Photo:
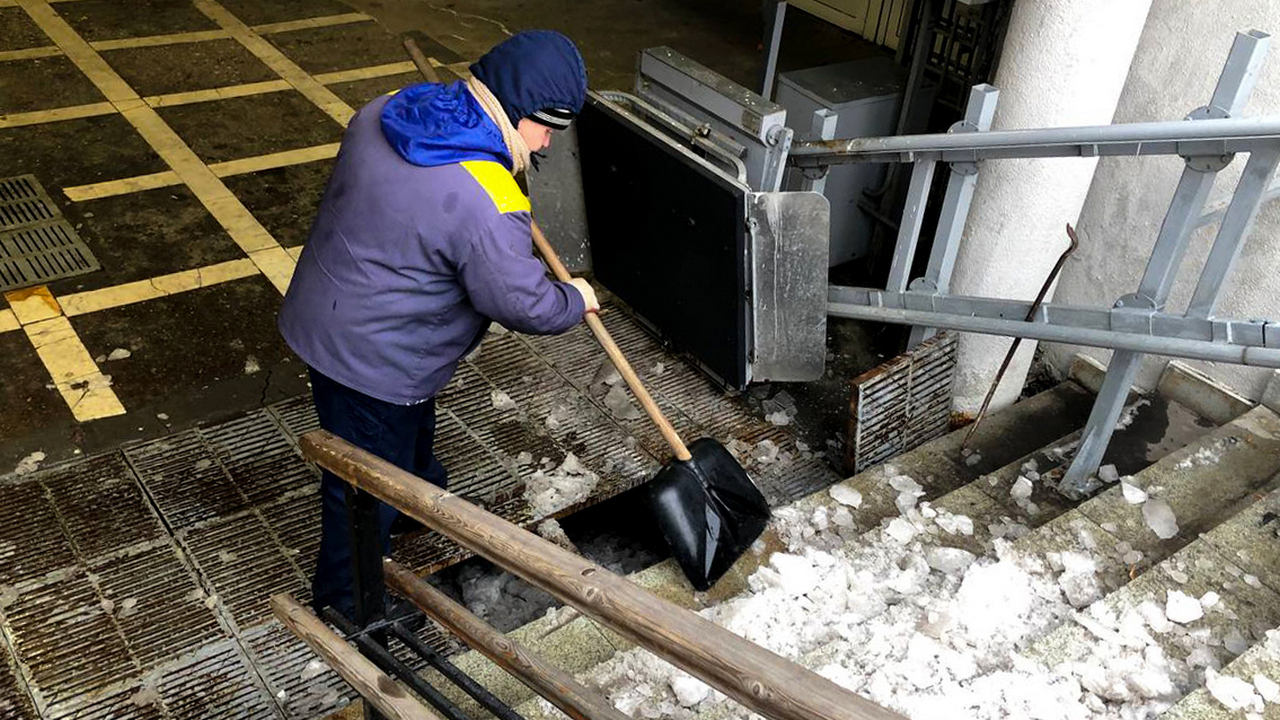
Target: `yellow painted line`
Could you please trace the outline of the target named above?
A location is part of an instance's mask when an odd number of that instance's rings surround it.
[[[336,157],[341,143],[332,143],[315,146],[217,163],[208,167],[220,178],[301,164],[309,162],[330,159]]]
[[[0,309],[0,333],[15,330],[22,327],[12,310],[7,309]]]
[[[296,262],[299,258],[305,246],[296,246],[294,247],[286,248],[286,252],[291,256],[292,256]]]
[[[282,295],[287,291],[291,278],[296,267],[296,261],[283,247],[277,246],[250,253],[250,258],[260,271],[277,289]]]
[[[161,46],[209,41],[228,38],[229,34],[224,30],[219,29],[138,37],[124,38],[89,42],[90,47],[98,51],[107,51]]]
[[[16,50],[0,51],[0,62],[7,61],[23,60],[59,56],[63,54],[61,50],[55,46],[47,46],[45,47],[40,47]],[[13,0],[13,4],[16,5],[16,0]],[[0,5],[0,7],[5,7],[5,5]]]
[[[64,194],[73,202],[78,202],[178,185],[182,182],[174,171],[163,171],[157,173],[77,186],[63,188]]]
[[[258,271],[252,259],[244,258],[140,281],[62,296],[58,300],[66,316],[72,317],[171,295],[255,275]]]
[[[59,316],[22,327],[77,421],[84,422],[124,414],[125,409],[111,388],[110,378],[102,373],[66,317]]]
[[[290,90],[292,86],[283,80],[275,80],[216,88],[154,96],[145,97],[144,101],[153,108],[166,107],[212,101],[270,93]]]
[[[251,29],[214,0],[192,0],[195,7],[232,35],[236,40],[332,118],[345,127],[355,111],[331,91],[289,59],[278,49]],[[23,3],[33,0],[18,0]]]
[[[21,325],[25,325],[53,318],[62,314],[61,308],[46,286],[42,285],[8,292],[4,295],[16,319]]]
[[[63,51],[98,88],[108,100],[114,103],[136,99],[137,95],[128,85],[101,57],[90,45],[77,34],[71,26],[56,13],[46,0],[15,0],[18,4],[47,36]]]
[[[333,26],[363,22],[374,20],[371,16],[357,12],[273,23],[252,26],[251,30],[260,34],[269,34],[287,32],[298,30]]]
[[[115,106],[108,102],[89,104],[52,109],[0,115],[0,128],[7,128],[55,122],[66,120],[112,114],[116,112]]]
[[[315,79],[324,85],[328,85],[394,75],[415,71],[417,67],[410,61],[398,62],[315,75]]]

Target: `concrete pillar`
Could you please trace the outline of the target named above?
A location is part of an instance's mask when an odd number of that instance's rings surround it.
[[[1068,2],[1015,2],[995,83],[1001,94],[992,129],[1109,124],[1112,120],[1152,0],[1072,0]],[[1000,160],[983,164],[953,274],[951,293],[1032,300],[1067,243],[1064,224],[1076,222],[1085,201],[1097,159]],[[960,339],[955,390],[955,410],[971,414],[977,411],[1012,340],[1007,338],[965,334]],[[992,405],[994,409],[1015,401],[1028,372],[1035,342],[1024,341]]]

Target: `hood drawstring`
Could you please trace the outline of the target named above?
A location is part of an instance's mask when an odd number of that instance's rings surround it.
[[[467,87],[481,107],[499,128],[512,160],[512,176],[525,172],[530,165],[531,152],[524,140],[510,120],[499,101],[484,83],[473,76],[467,79]]]

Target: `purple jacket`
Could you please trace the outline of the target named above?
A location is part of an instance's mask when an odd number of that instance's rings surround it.
[[[581,296],[571,285],[550,281],[532,249],[530,205],[504,164],[510,161],[493,124],[461,86],[409,87],[435,96],[419,137],[404,141],[404,123],[390,116],[398,108],[384,96],[365,106],[350,122],[308,240],[279,313],[278,326],[286,342],[307,364],[344,385],[389,403],[412,404],[430,399],[448,383],[462,357],[477,345],[492,320],[521,333],[557,334],[580,322],[585,309]]]

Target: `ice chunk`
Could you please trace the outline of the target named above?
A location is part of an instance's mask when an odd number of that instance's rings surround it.
[[[1171,569],[1167,572],[1174,581],[1180,584],[1186,584],[1189,580],[1189,576],[1185,572],[1175,569]]]
[[[840,506],[831,514],[830,521],[838,528],[852,529],[855,523],[851,513],[846,507]]]
[[[1224,638],[1223,643],[1224,647],[1231,653],[1237,656],[1243,654],[1248,648],[1248,642],[1239,630],[1233,627],[1228,632]]]
[[[260,371],[260,364],[256,357],[250,355],[246,357],[243,370],[244,374],[250,375],[255,374]]]
[[[490,394],[492,406],[499,411],[507,411],[516,409],[517,405],[513,399],[505,392],[500,390],[495,389]]]
[[[1280,685],[1263,675],[1259,674],[1255,674],[1252,679],[1255,688],[1264,701],[1270,703],[1274,703],[1280,695]]]
[[[615,418],[622,420],[636,420],[643,417],[643,413],[634,405],[628,392],[622,385],[613,385],[603,399],[605,404]]]
[[[906,492],[913,493],[917,495],[924,495],[923,487],[912,478],[906,475],[896,475],[889,478],[888,482],[893,489],[899,492]]]
[[[599,478],[595,473],[583,467],[575,455],[570,452],[558,467],[552,465],[551,469],[540,469],[527,479],[524,496],[532,511],[535,519],[541,519],[579,502],[589,496],[598,484]]]
[[[931,547],[925,550],[925,558],[930,568],[946,574],[953,575],[960,574],[972,564],[976,558],[973,554],[963,549],[943,547]]]
[[[905,544],[915,537],[917,530],[915,526],[908,520],[901,517],[897,517],[890,521],[886,527],[885,532],[896,541]]]
[[[666,373],[667,369],[664,363],[660,362],[656,362],[651,371],[652,375],[655,377],[661,377]]]
[[[973,522],[970,517],[963,515],[956,515],[948,513],[939,513],[935,521],[939,528],[952,535],[958,534],[968,536],[973,535]]]
[[[318,659],[309,661],[302,671],[300,677],[303,682],[308,681],[324,673],[327,669],[326,663]]]
[[[1141,504],[1147,500],[1147,493],[1143,490],[1127,482],[1121,482],[1122,493],[1126,502],[1132,505]]]
[[[1170,590],[1167,595],[1166,608],[1166,617],[1175,623],[1184,624],[1203,618],[1203,608],[1198,600],[1177,590]]]
[[[779,586],[787,594],[794,597],[808,594],[816,588],[821,578],[817,570],[811,561],[804,557],[783,553],[774,553],[770,558],[769,562],[773,569],[777,571],[780,579]]]
[[[1010,490],[1010,495],[1017,501],[1024,501],[1031,497],[1033,489],[1033,483],[1025,477],[1019,477]]]
[[[592,385],[601,384],[611,386],[616,386],[622,379],[616,368],[611,361],[606,360],[600,365],[592,379]]]
[[[753,449],[751,455],[753,459],[763,464],[771,463],[777,460],[779,455],[779,448],[771,439],[763,439]]]
[[[971,467],[976,465],[981,462],[982,459],[980,453],[974,452],[965,457],[965,465]]]
[[[766,415],[765,420],[774,426],[786,426],[792,423],[792,417],[786,412],[781,410]]]
[[[1167,501],[1159,499],[1149,499],[1142,505],[1142,514],[1147,525],[1160,539],[1169,539],[1178,534],[1179,530],[1175,516]]]
[[[1200,599],[1200,603],[1203,608],[1207,610],[1215,606],[1219,602],[1220,598],[1219,594],[1213,591],[1207,591]]]
[[[1261,704],[1261,698],[1255,693],[1253,685],[1238,678],[1228,675],[1221,675],[1210,667],[1206,667],[1205,672],[1206,688],[1213,698],[1230,710],[1240,710],[1253,709]]]
[[[828,491],[829,495],[840,504],[857,509],[862,503],[862,496],[860,491],[843,484],[837,484],[830,487]]]
[[[671,690],[675,695],[678,703],[683,707],[687,708],[692,707],[703,701],[710,693],[710,687],[693,677],[685,675],[681,675],[672,679],[670,683]]]
[[[1097,475],[1098,479],[1105,483],[1110,484],[1117,482],[1120,476],[1114,464],[1109,464],[1099,467]]]
[[[1142,561],[1143,555],[1140,551],[1132,550],[1123,555],[1122,560],[1125,565],[1131,566],[1136,565]]]
[[[109,353],[106,359],[109,361],[116,361],[126,359],[131,357],[131,351],[123,348],[116,348]]]

